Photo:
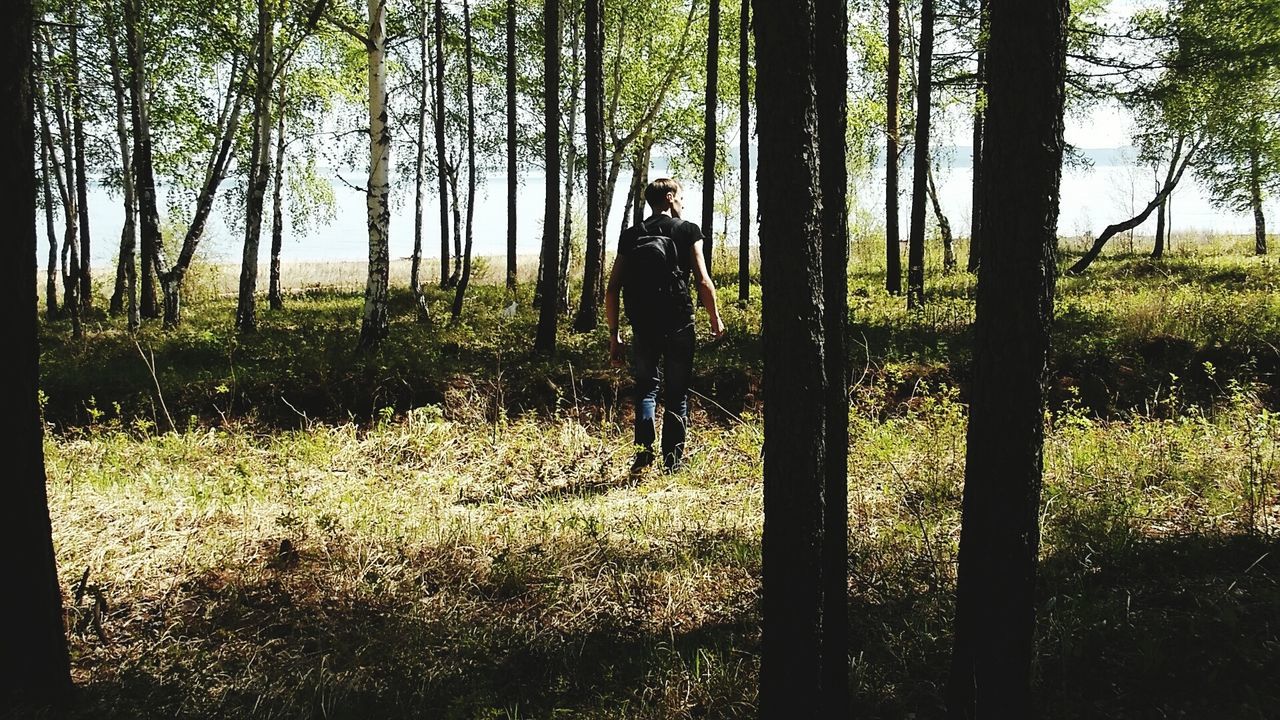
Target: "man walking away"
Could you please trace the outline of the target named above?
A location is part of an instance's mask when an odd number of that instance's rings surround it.
[[[698,297],[709,316],[713,335],[718,338],[726,332],[717,308],[714,285],[704,261],[702,234],[697,224],[680,220],[681,190],[678,181],[664,177],[649,183],[644,196],[654,215],[623,231],[606,290],[606,316],[610,334],[610,357],[615,367],[624,364],[624,345],[619,327],[619,291],[632,334],[632,368],[634,387],[636,454],[631,472],[640,472],[654,461],[655,417],[661,376],[664,412],[661,452],[666,472],[674,472],[682,466],[688,416],[688,395],[695,346],[694,313],[689,292],[691,274],[696,281]]]

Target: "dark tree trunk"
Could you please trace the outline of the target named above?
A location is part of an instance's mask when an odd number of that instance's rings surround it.
[[[515,291],[517,284],[517,211],[518,173],[516,103],[516,81],[517,77],[516,56],[516,0],[507,0],[506,17],[506,54],[507,168],[507,268],[506,285],[509,291]],[[590,97],[590,76],[588,76],[588,97]],[[588,46],[588,69],[590,66],[590,50]]]
[[[70,110],[75,148],[75,170],[79,236],[78,297],[82,313],[89,311],[93,306],[92,289],[91,246],[87,192],[88,181],[85,154],[84,114],[79,51],[79,3],[71,3],[70,56],[72,79]]]
[[[1250,153],[1250,203],[1253,213],[1255,228],[1255,255],[1265,255],[1267,251],[1265,220],[1263,209],[1263,200],[1261,190],[1261,177],[1259,153],[1255,146]]]
[[[972,200],[969,255],[967,263],[967,271],[976,273],[981,261],[981,236],[983,181],[982,169],[980,161],[984,139],[984,122],[986,98],[985,83],[986,64],[985,57],[988,13],[987,8],[987,0],[979,0],[979,25],[978,36],[975,42],[976,50],[975,89],[972,135]]]
[[[161,238],[154,175],[154,167],[149,119],[149,105],[145,67],[145,46],[140,24],[141,0],[124,0],[129,82],[130,109],[133,128],[133,165],[135,190],[137,194],[139,221],[141,279],[139,293],[139,313],[142,318],[157,318],[160,314],[156,294],[156,256],[161,244]]]
[[[708,36],[707,43],[702,193],[702,224],[704,257],[708,273],[713,273],[714,229],[713,225],[716,169],[718,154],[718,142],[717,113],[720,21],[720,0],[709,0]]]
[[[544,100],[545,108],[544,125],[545,131],[544,146],[546,194],[540,264],[543,275],[541,284],[544,289],[557,287],[558,257],[559,246],[557,232],[559,226],[560,122],[560,48],[557,40],[560,36],[559,7],[557,0],[544,0]],[[544,301],[540,306],[534,348],[537,354],[550,355],[556,350],[557,303]]]
[[[825,435],[824,519],[822,573],[823,598],[822,621],[822,685],[824,718],[849,718],[848,531],[848,435],[849,414],[844,343],[848,311],[847,126],[847,39],[848,13],[846,0],[816,0],[815,57],[822,215],[823,342],[824,370],[827,381]]]
[[[4,336],[14,344],[8,353],[8,379],[3,385],[4,437],[10,450],[6,497],[3,514],[3,545],[9,552],[5,592],[0,593],[0,612],[9,622],[5,640],[0,646],[0,715],[22,717],[37,715],[34,707],[66,698],[72,688],[46,490],[42,424],[39,407],[38,296],[35,265],[36,237],[35,137],[31,75],[33,10],[30,0],[9,0],[0,9],[1,54],[0,97],[6,122],[0,125],[0,150],[7,161],[1,164],[3,215],[13,223],[4,271]]]
[[[916,91],[917,108],[915,122],[912,194],[908,247],[907,298],[908,309],[922,308],[924,304],[924,250],[927,190],[927,176],[929,168],[929,143],[930,133],[932,61],[934,28],[934,0],[921,0],[920,39]]]
[[[582,290],[573,329],[581,332],[594,330],[598,323],[597,288],[603,263],[602,185],[603,179],[603,42],[603,0],[585,0],[584,19],[585,29],[585,110],[587,171],[586,176],[587,227]]]
[[[282,75],[280,83],[280,95],[277,111],[276,144],[272,205],[272,224],[271,247],[269,266],[269,288],[268,299],[270,309],[274,311],[283,310],[284,304],[281,283],[281,260],[283,233],[283,183],[285,179],[284,164],[286,156],[285,119],[284,105],[285,93],[285,81]]]
[[[1165,250],[1166,218],[1166,204],[1162,203],[1157,209],[1157,222],[1155,234],[1155,240],[1151,258],[1157,260],[1162,258]]]
[[[465,294],[470,280],[473,242],[473,227],[476,190],[476,176],[474,71],[471,19],[468,0],[464,0],[463,4],[467,95],[467,144],[468,168],[466,225],[461,274],[456,287],[451,317],[451,322],[455,324],[460,320]]]
[[[762,635],[759,702],[761,718],[823,718],[821,633],[823,604],[824,503],[827,387],[824,367],[821,248],[822,224],[814,83],[814,5],[758,0],[755,7],[759,157],[759,180],[765,428]]]
[[[1038,518],[1043,459],[1043,415],[1056,271],[1055,244],[1063,139],[1064,59],[1068,0],[991,0],[988,86],[987,139],[984,149],[984,252],[977,283],[974,355],[958,577],[954,651],[947,693],[950,715],[957,718],[1031,718],[1030,679],[1034,625],[1034,589],[1039,540]]]
[[[443,43],[444,27],[443,0],[436,0],[434,16],[435,29],[435,129],[436,159],[439,193],[439,211],[441,244],[440,267],[440,287],[449,287],[450,273],[450,249],[448,191],[445,125],[445,60]]]
[[[1077,275],[1083,272],[1098,256],[1108,240],[1115,235],[1139,226],[1159,207],[1165,203],[1198,150],[1198,143],[1194,142],[1184,151],[1185,138],[1179,137],[1175,143],[1165,181],[1155,196],[1140,213],[1124,221],[1108,226],[1081,258],[1065,272],[1069,275]]]
[[[894,295],[901,293],[901,264],[899,220],[899,161],[900,155],[899,132],[899,89],[901,73],[901,0],[888,0],[888,38],[886,120],[886,207],[885,211],[886,245],[886,291]]]
[[[750,238],[751,216],[750,129],[750,79],[749,75],[750,49],[750,0],[742,0],[740,15],[739,58],[740,142],[739,150],[740,160],[740,225],[738,275],[738,302],[744,305],[750,300]]]
[[[411,263],[410,284],[418,322],[426,324],[430,323],[429,307],[421,280],[421,270],[423,254],[423,231],[424,213],[423,209],[425,178],[426,146],[426,125],[428,114],[428,89],[429,85],[427,12],[425,0],[419,0],[418,6],[421,22],[419,40],[419,58],[420,66],[418,106],[414,199],[414,246]]]

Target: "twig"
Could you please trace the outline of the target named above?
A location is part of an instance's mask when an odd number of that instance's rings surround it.
[[[172,431],[176,432],[177,428],[170,414],[164,399],[161,387],[156,373],[153,352],[149,360],[147,353],[145,353],[136,339],[134,343],[153,380],[161,407]]]

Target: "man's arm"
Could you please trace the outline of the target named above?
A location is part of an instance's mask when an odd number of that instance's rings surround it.
[[[716,338],[721,337],[725,332],[725,328],[719,314],[714,286],[709,272],[706,267],[702,248],[704,243],[700,238],[690,246],[691,260],[699,300],[710,316],[711,331]]]
[[[621,365],[626,361],[622,356],[622,341],[619,324],[619,295],[622,276],[621,272],[622,256],[615,258],[605,290],[605,313],[609,334],[610,360],[613,365]]]

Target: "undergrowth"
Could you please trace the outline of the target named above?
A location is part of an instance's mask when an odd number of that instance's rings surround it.
[[[79,696],[74,715],[88,718],[734,718],[754,716],[758,664],[762,424],[759,403],[758,299],[739,309],[722,289],[732,337],[699,350],[689,466],[678,474],[631,476],[627,378],[604,361],[603,334],[565,335],[554,360],[531,358],[533,313],[523,306],[509,318],[502,289],[480,285],[460,326],[418,327],[406,296],[396,296],[390,341],[374,356],[354,357],[356,295],[318,287],[294,294],[283,313],[262,313],[262,331],[239,338],[230,331],[231,302],[214,293],[191,305],[184,328],[168,334],[148,325],[136,343],[107,318],[74,343],[59,323],[44,324],[43,354],[49,495]],[[1062,279],[1046,439],[1034,681],[1040,716],[1268,718],[1280,701],[1280,554],[1277,545],[1280,427],[1275,407],[1276,271],[1267,261],[1187,252],[1156,265],[1140,258],[1106,258],[1087,279]],[[965,448],[965,392],[973,279],[964,273],[931,279],[929,311],[909,316],[855,266],[850,333],[850,674],[860,717],[940,717],[948,661]],[[156,358],[156,378],[148,372],[139,351]]]

